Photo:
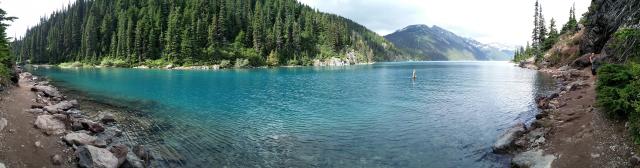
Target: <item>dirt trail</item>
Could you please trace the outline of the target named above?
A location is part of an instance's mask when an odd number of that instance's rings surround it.
[[[47,136],[39,130],[34,127],[35,115],[24,111],[25,109],[29,109],[34,102],[36,95],[30,91],[30,86],[26,83],[21,81],[19,84],[21,86],[11,88],[0,94],[0,117],[8,119],[8,125],[4,129],[0,131],[0,162],[11,168],[30,167],[40,168],[41,167],[76,167],[71,161],[72,150],[63,143],[60,136]],[[65,162],[62,165],[54,166],[51,159],[54,154],[59,154]],[[37,140],[41,147],[36,146]]]
[[[549,143],[546,144],[546,151],[553,154],[559,158],[553,162],[552,167],[564,168],[583,167],[585,168],[590,167],[598,168],[603,167],[632,167],[629,163],[629,159],[633,154],[634,146],[623,122],[621,122],[607,118],[604,113],[593,107],[596,102],[595,82],[595,78],[592,77],[585,81],[590,85],[587,87],[568,92],[560,96],[559,102],[566,105],[562,107],[556,112],[551,114],[551,118],[554,122],[549,137]],[[589,73],[587,69],[581,73]]]

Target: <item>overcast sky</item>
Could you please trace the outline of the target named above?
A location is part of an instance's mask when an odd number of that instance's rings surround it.
[[[76,0],[0,0],[0,8],[6,11],[9,16],[14,16],[20,18],[8,24],[12,25],[7,29],[7,35],[11,37],[17,36],[20,37],[25,33],[28,28],[37,24],[42,16],[47,16],[56,10],[62,9],[64,7],[70,2],[74,2]]]
[[[529,40],[533,25],[534,4],[536,0],[297,0],[322,11],[341,15],[362,24],[381,35],[389,34],[408,25],[418,24],[437,25],[465,37],[470,37],[485,43],[497,42],[509,45],[523,45]],[[575,1],[578,18],[587,11],[591,0],[540,0],[546,20],[555,18],[559,27],[568,20],[570,8]]]
[[[437,25],[460,35],[473,38],[485,43],[496,42],[511,45],[521,45],[529,41],[533,17],[533,5],[536,0],[299,0],[299,1],[325,12],[335,13],[346,17],[366,26],[381,35],[389,34],[408,25],[416,24]],[[20,18],[12,23],[7,33],[11,38],[15,35],[22,36],[27,28],[38,23],[41,16],[49,15],[54,11],[62,8],[75,0],[1,0],[0,8],[6,10],[10,16],[15,16]],[[560,26],[567,21],[570,7],[575,1],[578,17],[587,10],[590,0],[540,0],[546,19],[553,17],[557,20]]]

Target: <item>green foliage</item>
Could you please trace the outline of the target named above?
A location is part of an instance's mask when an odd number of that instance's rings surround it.
[[[101,62],[100,63],[101,66],[108,67],[130,67],[131,65],[127,63],[127,61],[120,59],[109,58],[107,57],[108,58],[103,58]]]
[[[15,43],[14,53],[35,63],[55,63],[79,61],[92,64],[101,64],[105,58],[116,60],[125,60],[129,66],[146,64],[153,66],[163,62],[147,61],[160,59],[175,65],[194,65],[211,64],[226,60],[248,60],[250,66],[264,66],[271,51],[278,51],[277,60],[292,60],[297,56],[305,54],[314,60],[319,56],[343,56],[349,48],[362,53],[368,53],[369,60],[389,60],[400,52],[382,37],[362,26],[348,19],[335,15],[320,12],[295,0],[180,0],[176,1],[156,0],[83,0],[74,3],[68,7],[42,18],[42,22],[28,30],[25,36]],[[107,60],[104,64],[111,64],[116,62]]]
[[[247,59],[240,58],[236,59],[234,67],[237,68],[246,68],[251,66],[249,65],[251,65],[249,60]]]
[[[63,68],[79,68],[84,67],[84,64],[78,61],[74,62],[68,62],[60,63],[58,66],[58,67]]]
[[[598,71],[597,92],[597,105],[603,109],[610,116],[616,118],[624,118],[629,119],[631,132],[635,138],[636,142],[640,142],[640,64],[631,63],[626,65],[620,65],[610,64],[602,66]]]
[[[6,84],[8,83],[10,78],[11,78],[11,73],[10,73],[13,63],[14,65],[15,58],[13,54],[12,56],[11,50],[10,50],[13,45],[14,44],[10,44],[6,35],[6,30],[9,25],[4,22],[8,21],[12,21],[17,18],[14,17],[6,16],[6,12],[4,10],[0,9],[0,83],[2,84]]]
[[[231,68],[232,66],[231,62],[228,60],[221,60],[219,66],[224,69],[225,68]]]
[[[268,57],[267,60],[267,64],[270,66],[278,66],[279,64],[279,60],[278,55],[279,55],[277,51],[271,51],[271,52]]]
[[[174,64],[170,62],[165,60],[166,59],[158,59],[154,60],[148,59],[142,64],[152,68],[162,68],[168,66],[166,65],[171,65]]]
[[[612,41],[608,44],[607,48],[610,49],[608,52],[611,56],[613,61],[617,62],[636,61],[636,62],[640,61],[640,29],[634,28],[619,28],[613,35]]]

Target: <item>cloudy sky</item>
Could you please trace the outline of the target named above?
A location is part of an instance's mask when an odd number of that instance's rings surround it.
[[[511,45],[523,45],[529,40],[533,22],[534,6],[535,0],[298,0],[301,2],[325,12],[335,13],[346,17],[366,26],[381,35],[389,34],[408,25],[416,24],[437,25],[460,35],[473,38],[486,43],[496,42]],[[591,0],[540,0],[546,20],[554,17],[560,26],[568,20],[570,8],[575,1],[578,18],[587,10]]]
[[[10,27],[8,28],[7,35],[11,37],[17,36],[20,37],[26,32],[26,29],[39,23],[41,17],[50,15],[53,11],[61,9],[71,2],[76,0],[0,0],[0,7],[7,12],[9,16],[14,16],[20,18],[12,22]]]
[[[409,25],[416,24],[438,25],[462,36],[474,38],[484,43],[497,42],[512,45],[520,45],[529,40],[532,24],[533,4],[536,0],[297,0],[323,11],[342,15],[368,27],[381,35],[385,35]],[[5,10],[12,16],[16,16],[20,18],[12,24],[8,31],[9,36],[22,36],[27,28],[38,23],[41,16],[48,15],[54,11],[60,9],[73,0],[1,0],[0,7]],[[569,9],[574,2],[579,16],[586,11],[590,1],[586,0],[540,0],[546,19],[553,17],[561,24],[567,22]]]

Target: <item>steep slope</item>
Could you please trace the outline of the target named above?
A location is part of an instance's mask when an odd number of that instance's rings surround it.
[[[25,36],[14,44],[14,53],[21,58],[37,63],[55,63],[75,61],[91,64],[97,64],[111,61],[128,66],[147,64],[166,64],[189,65],[248,62],[252,65],[259,66],[268,63],[272,65],[307,65],[315,59],[354,56],[357,62],[381,61],[393,58],[400,53],[388,41],[365,27],[345,18],[336,15],[319,12],[294,0],[77,0],[75,3],[42,19],[42,22],[28,30]]]
[[[385,38],[395,44],[399,48],[403,50],[409,55],[413,56],[412,59],[423,60],[501,60],[509,60],[513,54],[513,51],[500,49],[491,45],[483,44],[477,41],[459,36],[451,32],[437,26],[430,27],[426,25],[412,25],[385,36]]]

